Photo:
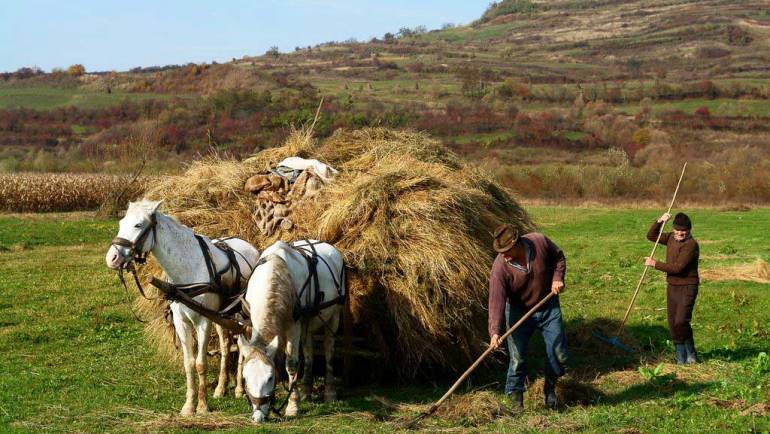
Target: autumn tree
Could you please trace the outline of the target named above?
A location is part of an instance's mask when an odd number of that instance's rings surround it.
[[[83,75],[86,71],[85,67],[81,64],[74,64],[69,67],[67,71],[71,76],[78,77]]]

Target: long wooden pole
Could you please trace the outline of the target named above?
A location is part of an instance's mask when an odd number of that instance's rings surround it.
[[[616,334],[616,337],[619,337],[623,331],[625,324],[643,283],[649,266],[645,265],[644,269],[634,292],[630,303],[627,309]],[[673,196],[668,208],[667,213],[670,213],[676,198],[687,166],[687,162],[685,162]],[[656,240],[651,253],[649,257],[654,257],[657,248],[666,222],[664,222],[661,226]]]
[[[432,414],[437,410],[439,406],[443,404],[461,384],[481,363],[484,359],[496,349],[490,345],[488,349],[478,357],[474,363],[467,369],[453,385],[440,399],[433,404],[427,412],[423,414],[420,418]],[[536,312],[548,301],[554,296],[554,292],[549,292],[549,294],[545,297],[535,306],[530,310],[500,337],[500,341],[504,340],[509,336],[522,324],[531,316]]]

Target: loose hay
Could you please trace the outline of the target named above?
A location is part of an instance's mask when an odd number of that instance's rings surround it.
[[[490,423],[500,417],[512,414],[509,408],[504,405],[493,392],[485,391],[478,391],[460,395],[455,395],[442,405],[435,413],[438,417],[462,422],[467,425],[476,426]]]
[[[511,410],[491,391],[475,391],[469,393],[452,395],[446,402],[435,411],[434,416],[443,420],[450,420],[468,426],[477,426],[490,423],[500,417],[511,415]],[[424,413],[430,408],[431,404],[413,404],[397,403],[380,396],[374,396],[373,399],[389,410],[400,413]],[[395,420],[403,424],[407,424],[415,419],[411,416],[403,416]]]
[[[585,406],[597,404],[605,398],[605,394],[591,384],[586,382],[582,382],[568,376],[560,379],[556,385],[556,393],[561,404],[568,407],[577,406]],[[543,386],[544,380],[541,377],[527,387],[527,391],[525,399],[538,405],[544,405],[544,401]]]
[[[138,431],[161,432],[168,432],[173,430],[188,429],[205,430],[209,431],[240,428],[252,426],[251,421],[247,415],[233,416],[215,412],[204,415],[192,416],[181,416],[177,414],[169,414],[161,413],[146,409],[133,407],[122,408],[120,413],[138,416],[141,420],[135,423],[134,426]]]
[[[265,150],[244,161],[211,158],[194,163],[183,175],[163,179],[149,189],[146,197],[165,200],[163,209],[198,232],[213,237],[239,235],[263,249],[278,239],[289,241],[310,237],[330,242],[342,251],[350,268],[350,305],[354,322],[366,327],[372,342],[380,342],[378,350],[404,376],[413,376],[422,368],[440,368],[463,369],[486,341],[486,284],[493,257],[491,250],[491,231],[502,222],[510,222],[526,233],[534,228],[527,214],[507,192],[475,167],[469,166],[426,134],[375,129],[339,131],[319,145],[305,131],[296,131],[282,147]],[[256,201],[242,186],[251,175],[264,172],[290,155],[317,159],[339,170],[339,175],[313,199],[295,204],[292,229],[266,237],[261,234],[254,220]],[[145,313],[158,317],[160,305],[139,301]],[[158,325],[147,328],[160,342],[169,340]]]
[[[763,283],[770,283],[770,265],[759,257],[754,263],[748,264],[743,264],[714,269],[710,269],[701,271],[700,276],[706,280],[739,280]]]

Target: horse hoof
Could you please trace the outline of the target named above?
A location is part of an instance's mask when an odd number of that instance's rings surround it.
[[[235,389],[234,394],[235,398],[240,399],[238,398],[242,398],[244,393],[243,389]]]
[[[214,392],[213,397],[218,399],[224,397],[225,393],[225,389],[223,388],[217,388]]]
[[[192,405],[186,406],[188,405],[184,406],[180,412],[180,415],[183,416],[193,416],[195,413],[194,408]]]
[[[199,406],[196,410],[196,414],[199,415],[205,415],[209,413],[209,410],[207,405],[205,406]]]
[[[296,417],[298,414],[298,408],[296,404],[289,404],[286,409],[285,414],[286,417]]]

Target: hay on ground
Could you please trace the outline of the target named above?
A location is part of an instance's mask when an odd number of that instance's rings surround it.
[[[239,236],[264,249],[278,239],[289,241],[310,237],[329,242],[341,250],[350,269],[350,306],[354,323],[366,331],[369,343],[400,373],[410,377],[423,368],[463,369],[486,343],[486,287],[493,256],[491,231],[502,222],[510,222],[526,233],[534,228],[527,214],[509,194],[484,173],[465,163],[435,140],[422,133],[371,129],[340,131],[318,144],[304,131],[292,133],[284,146],[265,150],[243,161],[210,158],[193,163],[184,174],[162,179],[148,190],[147,198],[164,200],[163,210],[209,237]],[[262,236],[255,221],[256,201],[243,187],[249,177],[266,171],[288,156],[318,159],[340,171],[336,178],[311,200],[296,202],[292,213],[293,228]],[[158,317],[160,305],[139,301],[145,314]],[[173,347],[157,325],[147,329],[159,341]]]
[[[476,426],[490,423],[500,417],[512,414],[510,407],[505,405],[494,393],[487,391],[478,391],[465,394],[455,395],[436,410],[436,416],[443,419],[448,419],[462,422],[468,425]]]
[[[759,257],[756,261],[750,264],[742,264],[719,268],[702,270],[700,276],[706,280],[739,280],[763,283],[770,283],[770,265]]]
[[[556,388],[556,394],[561,404],[568,407],[577,406],[587,406],[596,404],[602,401],[606,397],[604,393],[597,388],[592,383],[586,382],[582,382],[568,376],[566,376],[557,381]],[[540,378],[527,386],[527,392],[525,396],[525,401],[529,401],[538,406],[544,405],[544,395],[543,390],[544,380]]]
[[[469,393],[453,395],[438,408],[433,415],[439,419],[459,422],[465,425],[476,426],[490,423],[500,417],[512,415],[510,407],[503,403],[495,393],[488,391],[475,391]],[[424,414],[433,404],[417,404],[397,403],[380,396],[375,396],[371,398],[390,411],[401,413],[415,413]],[[407,424],[415,419],[411,416],[402,416],[398,421]]]
[[[188,429],[201,430],[209,431],[242,428],[252,426],[252,422],[247,415],[226,415],[219,412],[213,412],[205,415],[191,416],[181,416],[177,414],[169,414],[157,412],[147,409],[135,407],[126,407],[121,409],[121,414],[137,416],[140,420],[132,427],[139,431],[160,432],[165,432]]]

